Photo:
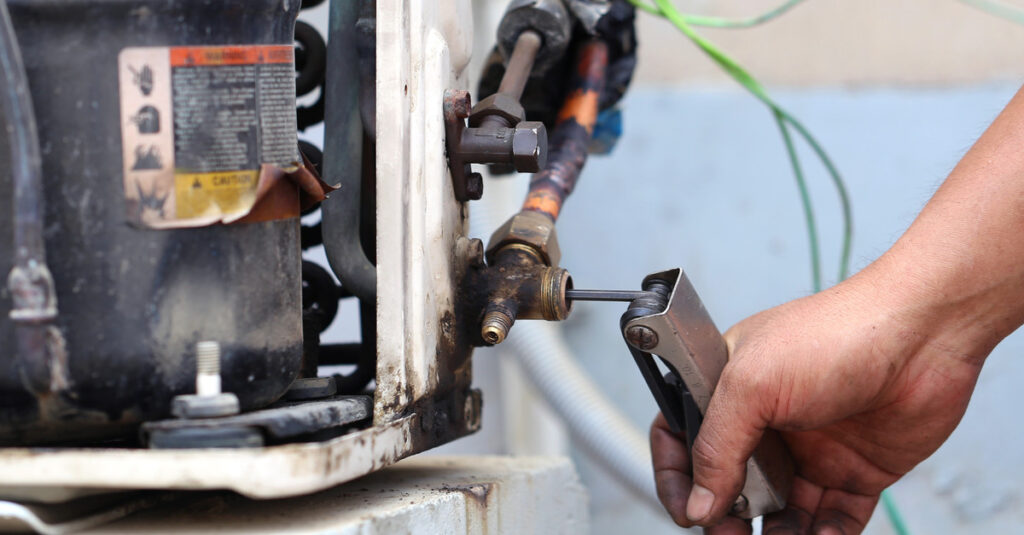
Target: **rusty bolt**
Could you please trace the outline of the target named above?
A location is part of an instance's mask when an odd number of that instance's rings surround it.
[[[453,114],[457,117],[463,119],[467,118],[472,110],[471,97],[468,91],[462,90],[445,90],[445,105],[450,108]]]
[[[542,122],[530,121],[525,121],[520,123],[515,127],[512,142],[513,164],[517,172],[537,173],[546,165],[548,144],[546,129]]]
[[[658,345],[659,340],[656,332],[646,326],[640,325],[635,325],[628,328],[626,332],[627,341],[633,346],[643,351],[648,351],[654,348]]]
[[[470,200],[478,200],[482,198],[483,192],[483,179],[481,173],[473,172],[465,176],[465,182],[466,197]]]

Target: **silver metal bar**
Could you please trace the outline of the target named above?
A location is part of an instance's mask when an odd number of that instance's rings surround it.
[[[651,292],[641,291],[613,290],[570,289],[566,291],[566,299],[576,301],[598,301],[621,302],[629,302],[647,296]]]

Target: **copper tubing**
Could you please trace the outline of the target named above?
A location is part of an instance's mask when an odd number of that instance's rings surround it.
[[[593,134],[599,111],[599,98],[604,87],[608,56],[607,44],[599,40],[591,40],[582,47],[578,55],[577,68],[570,85],[570,92],[561,109],[550,139],[547,165],[531,179],[530,190],[521,210],[543,213],[553,221],[557,219],[564,202],[574,189],[587,156],[587,144]]]

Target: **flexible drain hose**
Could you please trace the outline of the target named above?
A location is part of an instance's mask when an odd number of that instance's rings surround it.
[[[580,366],[560,331],[560,327],[552,323],[536,321],[525,321],[516,323],[515,330],[504,343],[512,348],[526,375],[553,409],[564,421],[574,442],[631,491],[658,510],[662,510],[655,492],[647,437],[625,417],[595,385]]]

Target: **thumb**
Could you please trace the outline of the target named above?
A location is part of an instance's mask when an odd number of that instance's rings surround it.
[[[703,525],[711,525],[729,513],[744,484],[746,473],[746,462],[757,446],[767,425],[757,390],[757,383],[743,380],[744,373],[727,365],[713,395],[691,453],[694,479],[694,485],[687,502],[687,516],[692,522]]]

